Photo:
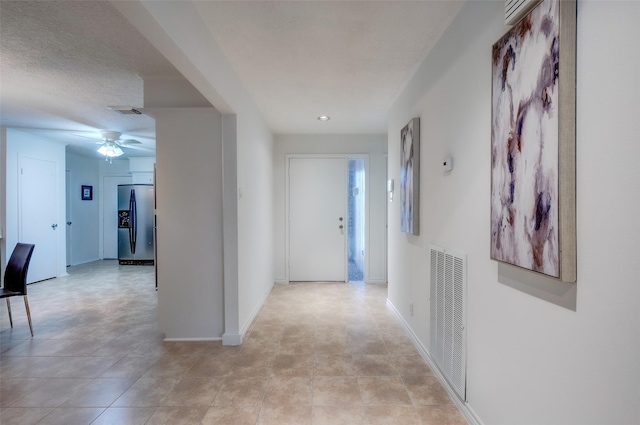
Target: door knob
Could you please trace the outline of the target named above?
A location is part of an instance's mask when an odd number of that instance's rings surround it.
[[[341,221],[343,221],[343,217],[339,217],[339,221],[343,222]]]
[[[57,224],[53,224],[51,225],[52,229],[56,230],[55,229],[59,226]]]
[[[343,229],[343,227],[345,226],[341,225],[340,224],[339,229]]]
[[[73,223],[70,221],[69,221],[65,224],[70,225]]]

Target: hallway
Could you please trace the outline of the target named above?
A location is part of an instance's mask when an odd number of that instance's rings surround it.
[[[101,261],[71,268],[69,276],[35,284],[28,287],[35,337],[31,340],[22,301],[13,299],[14,329],[10,330],[5,302],[0,307],[0,424],[56,424],[220,424],[335,425],[420,424],[424,425],[465,424],[465,421],[386,306],[386,285],[307,283],[276,285],[241,347],[222,347],[220,342],[164,343],[157,329],[157,300],[152,267],[118,266],[116,261]]]

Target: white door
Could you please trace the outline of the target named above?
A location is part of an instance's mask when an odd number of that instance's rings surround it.
[[[71,198],[72,194],[71,185],[71,171],[67,169],[65,174],[66,178],[66,223],[64,227],[66,232],[66,265],[69,266],[71,265],[72,257],[72,234],[71,204]]]
[[[346,281],[346,208],[347,174],[346,158],[289,158],[289,281]]]
[[[35,246],[28,273],[28,282],[30,283],[55,277],[57,276],[57,239],[59,231],[64,231],[64,226],[59,226],[56,215],[57,207],[56,174],[56,163],[49,161],[26,157],[20,157],[19,194],[19,241],[25,243],[33,243]]]
[[[104,176],[103,181],[103,259],[118,259],[118,216],[117,205],[118,191],[117,186],[121,184],[131,184],[132,180],[131,176]]]

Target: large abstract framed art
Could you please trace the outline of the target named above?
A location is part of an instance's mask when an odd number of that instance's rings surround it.
[[[575,165],[575,83],[576,3],[570,0],[544,0],[493,45],[492,58],[491,234],[491,258],[569,282],[576,282]]]
[[[401,131],[401,150],[400,154],[401,160],[400,172],[401,226],[401,232],[415,235],[419,235],[419,196],[420,188],[419,184],[420,170],[420,122],[419,118],[413,118]]]

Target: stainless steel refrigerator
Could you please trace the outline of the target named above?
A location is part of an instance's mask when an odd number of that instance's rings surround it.
[[[150,184],[131,184],[129,185],[118,185],[118,257],[120,265],[154,265],[154,186]]]

